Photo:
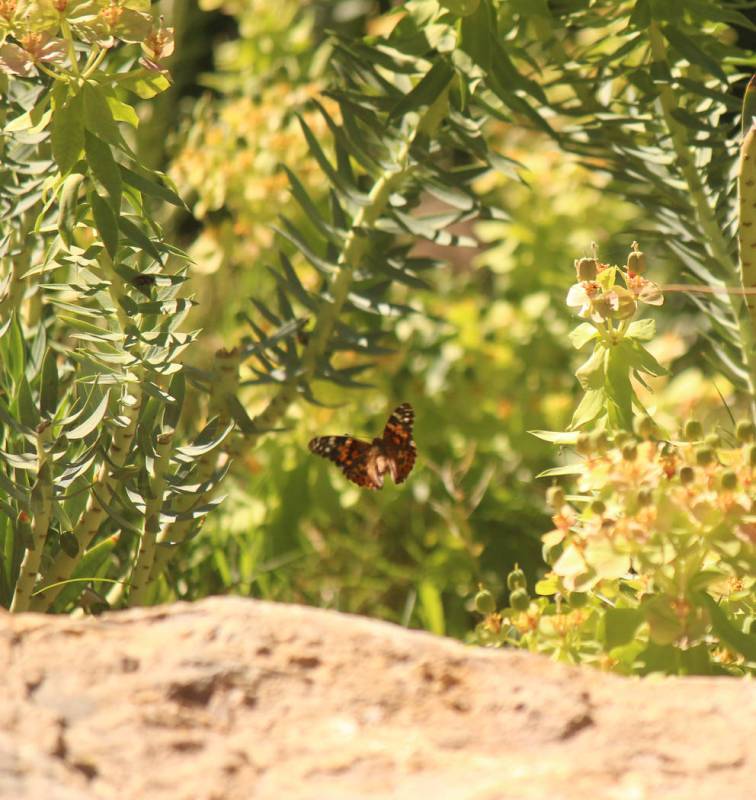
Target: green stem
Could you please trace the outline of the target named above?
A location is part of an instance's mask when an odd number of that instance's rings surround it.
[[[92,76],[96,71],[106,56],[108,51],[103,47],[92,60],[88,62],[83,71],[81,77],[85,80]]]
[[[10,612],[17,613],[29,610],[32,595],[37,577],[53,511],[53,499],[54,491],[52,461],[45,450],[52,440],[52,427],[46,422],[38,426],[37,437],[38,469],[36,481],[32,489],[32,499],[33,521],[31,528],[31,541],[28,545],[21,564],[20,571],[10,608]]]
[[[143,400],[142,384],[145,377],[145,369],[138,366],[133,369],[135,380],[124,383],[121,401],[121,415],[112,437],[107,457],[103,460],[93,484],[87,504],[76,523],[73,531],[79,546],[76,556],[69,556],[61,550],[46,573],[43,587],[63,582],[70,578],[94,538],[99,534],[101,525],[107,518],[106,506],[110,505],[117,485],[121,479],[117,474],[118,469],[124,466],[129,455],[136,431]],[[122,332],[133,322],[128,316],[119,302],[125,291],[122,278],[116,273],[109,257],[103,250],[99,257],[99,263],[105,276],[109,279],[109,291]],[[64,586],[35,594],[30,607],[36,611],[46,611],[55,600]]]
[[[66,42],[69,58],[71,62],[71,69],[76,77],[80,77],[80,72],[72,34],[70,26],[65,18],[60,18],[60,31]]]
[[[98,534],[101,526],[107,518],[107,512],[103,505],[109,505],[115,492],[115,488],[121,479],[111,468],[111,461],[116,470],[124,465],[129,454],[136,431],[138,419],[142,403],[141,372],[138,381],[130,388],[131,394],[127,394],[127,387],[124,387],[124,396],[121,402],[121,420],[112,437],[108,455],[103,461],[97,476],[93,484],[88,502],[76,523],[73,532],[79,545],[77,555],[72,557],[61,551],[45,574],[44,588],[51,584],[65,582],[69,579],[92,541]],[[36,595],[31,604],[31,610],[46,612],[62,590],[62,586]]]
[[[156,542],[160,529],[160,517],[166,486],[166,477],[170,461],[171,447],[174,431],[170,430],[160,434],[157,439],[154,472],[150,485],[150,496],[146,503],[144,523],[139,550],[132,574],[129,605],[144,605],[145,596],[150,585],[150,578],[156,550]]]
[[[663,117],[671,138],[681,172],[687,186],[699,224],[704,235],[707,248],[713,259],[732,276],[733,284],[737,281],[738,269],[730,254],[728,242],[717,222],[714,210],[710,204],[700,175],[695,166],[694,157],[689,147],[684,127],[674,118],[673,113],[678,106],[671,85],[663,84],[660,93],[660,101]],[[737,294],[727,292],[727,297],[733,317],[736,321],[740,347],[747,374],[746,383],[753,403],[756,403],[756,354],[754,350],[754,333],[751,328],[749,319],[741,313],[743,301]],[[666,48],[663,36],[656,22],[652,21],[649,26],[649,39],[654,60],[659,63],[666,63]]]

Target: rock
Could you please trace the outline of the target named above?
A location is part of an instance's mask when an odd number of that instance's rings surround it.
[[[84,620],[36,615],[0,615],[0,650],[5,676],[0,710],[0,797],[15,800],[130,800],[368,800],[372,798],[454,800],[576,799],[751,800],[756,772],[756,683],[723,678],[623,679],[586,669],[572,669],[524,652],[483,650],[379,622],[320,610],[230,598],[212,598],[201,602],[119,612]]]

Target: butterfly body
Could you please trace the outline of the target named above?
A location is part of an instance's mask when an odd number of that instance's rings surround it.
[[[312,452],[329,459],[340,467],[347,478],[358,485],[371,489],[379,489],[383,487],[385,473],[389,473],[396,484],[400,484],[406,479],[414,464],[416,457],[416,449],[412,434],[414,411],[408,403],[403,403],[395,409],[386,424],[382,437],[376,437],[370,442],[356,438],[350,435],[317,437],[310,441],[309,448]]]

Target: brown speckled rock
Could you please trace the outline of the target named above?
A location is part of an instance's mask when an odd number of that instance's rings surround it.
[[[0,614],[0,657],[4,674],[0,699],[0,798],[19,800],[174,800],[417,800],[586,800],[722,800],[752,800],[756,783],[756,684],[728,679],[625,680],[587,670],[568,669],[527,653],[481,650],[378,622],[313,609],[214,597],[203,602],[123,612],[80,621],[45,616]]]

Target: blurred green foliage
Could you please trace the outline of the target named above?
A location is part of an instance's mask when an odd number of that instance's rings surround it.
[[[394,332],[396,353],[383,357],[369,378],[373,386],[359,393],[324,387],[321,399],[341,406],[335,410],[299,409],[297,432],[272,436],[233,466],[228,499],[173,567],[172,592],[186,598],[225,591],[338,608],[461,636],[471,627],[470,590],[480,581],[498,587],[516,560],[534,575],[541,569],[539,533],[549,525],[540,486],[533,476],[553,463],[553,449],[526,433],[531,428],[567,425],[577,389],[569,372],[568,316],[562,302],[575,251],[587,250],[592,237],[608,239],[636,216],[634,210],[618,197],[602,197],[601,180],[558,152],[549,140],[494,121],[488,131],[495,148],[523,164],[519,179],[492,174],[480,178],[478,190],[507,211],[508,220],[483,222],[458,232],[478,235],[478,248],[419,246],[448,265],[435,275],[433,292],[412,292],[412,304],[422,312],[399,323]],[[317,174],[293,115],[317,91],[323,51],[317,49],[316,18],[322,26],[323,8],[284,1],[270,14],[271,4],[204,3],[233,14],[240,36],[217,46],[217,72],[202,79],[219,93],[195,106],[170,170],[186,195],[201,226],[187,246],[198,263],[194,274],[205,275],[198,314],[211,333],[234,331],[246,297],[265,289],[263,265],[274,243],[270,224],[280,212],[293,213],[281,160],[318,196]],[[311,436],[328,433],[377,434],[390,408],[406,399],[415,406],[419,460],[408,485],[371,494],[346,482],[338,471],[311,457],[305,446]],[[382,30],[386,19],[362,19],[368,30]],[[338,25],[338,15],[332,7],[330,25]]]
[[[506,219],[466,226],[480,241],[476,249],[434,246],[426,251],[446,264],[433,278],[433,292],[412,292],[412,304],[422,312],[403,321],[393,330],[395,353],[382,357],[369,377],[372,386],[360,392],[323,387],[320,397],[337,408],[298,407],[289,415],[297,430],[267,437],[252,454],[241,453],[232,467],[225,503],[171,567],[162,596],[192,598],[225,591],[278,600],[301,602],[379,617],[462,637],[473,626],[471,591],[479,581],[498,593],[516,561],[533,580],[545,570],[539,535],[550,527],[542,486],[533,476],[558,462],[561,454],[526,432],[534,428],[566,429],[579,393],[571,367],[580,363],[567,340],[570,325],[564,299],[576,256],[588,254],[591,241],[629,244],[643,225],[643,209],[609,188],[611,177],[560,151],[548,136],[496,119],[487,129],[492,148],[521,164],[516,176],[490,173],[479,180],[478,190],[506,212]],[[380,3],[204,0],[200,7],[216,15],[202,24],[221,33],[207,38],[213,66],[194,80],[211,90],[199,99],[190,94],[169,170],[193,210],[191,225],[177,216],[172,221],[196,263],[194,274],[199,283],[197,321],[206,328],[205,342],[217,346],[241,334],[247,297],[273,291],[263,267],[278,246],[270,225],[282,212],[307,225],[290,200],[283,161],[322,205],[327,192],[294,119],[296,111],[309,115],[308,101],[319,94],[330,51],[323,31],[381,34],[397,22]],[[329,433],[377,434],[391,408],[403,400],[415,406],[419,461],[407,485],[372,494],[347,483],[338,471],[306,452],[309,437]],[[682,391],[659,394],[667,379],[655,383],[657,408],[674,417],[697,392],[703,406],[707,391],[716,406],[720,400],[696,367]],[[691,350],[697,318],[680,313],[655,354],[666,365]],[[543,21],[536,12],[529,19],[518,3],[511,24],[537,28]],[[645,247],[662,275],[667,263],[654,242]],[[243,397],[251,413],[261,406],[261,397],[252,389]],[[328,146],[327,130],[316,128],[324,148]]]

